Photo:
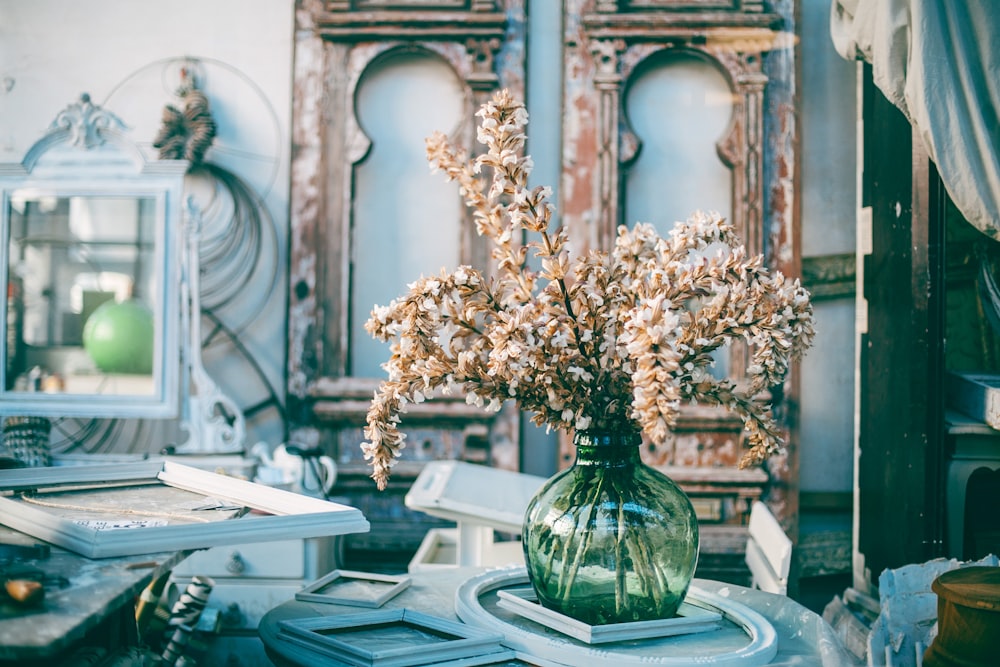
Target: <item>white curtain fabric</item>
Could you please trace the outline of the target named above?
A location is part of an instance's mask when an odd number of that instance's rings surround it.
[[[872,64],[874,83],[891,102],[903,111],[924,141],[951,198],[969,222],[989,236],[1000,241],[1000,41],[1000,0],[831,0],[831,35],[837,52],[848,60],[863,59]]]

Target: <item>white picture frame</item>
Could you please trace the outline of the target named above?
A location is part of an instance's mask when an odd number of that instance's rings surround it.
[[[165,460],[150,460],[141,462],[0,470],[0,524],[90,558],[100,558],[203,548],[244,543],[368,532],[370,525],[358,509]],[[133,526],[108,530],[107,525]]]
[[[528,504],[540,487],[548,480],[544,477],[495,468],[485,465],[453,460],[427,462],[403,499],[407,507],[440,518],[462,524],[490,527],[503,532],[520,534]]]
[[[295,594],[295,599],[304,602],[313,602],[372,608],[378,608],[410,586],[412,579],[407,576],[390,575],[335,569],[326,575],[307,585]]]
[[[459,667],[490,664],[515,658],[515,652],[501,646],[502,636],[449,620],[403,608],[342,615],[291,619],[280,622],[280,637],[301,647],[311,649],[319,655],[358,667],[416,667],[424,665]]]

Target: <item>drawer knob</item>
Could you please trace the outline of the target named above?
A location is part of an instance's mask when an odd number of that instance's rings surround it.
[[[238,551],[233,551],[230,555],[225,566],[226,570],[232,574],[238,575],[245,573],[246,565],[241,555]]]

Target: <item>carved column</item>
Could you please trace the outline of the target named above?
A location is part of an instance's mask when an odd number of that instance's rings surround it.
[[[743,92],[745,125],[747,132],[746,153],[746,163],[744,167],[744,184],[745,202],[743,208],[745,219],[741,221],[741,230],[746,244],[751,253],[760,253],[764,251],[763,234],[763,187],[762,172],[763,164],[762,139],[763,129],[762,110],[763,90],[768,78],[758,71],[744,74],[736,83]]]
[[[594,84],[599,98],[597,124],[598,138],[597,161],[596,205],[595,216],[600,247],[609,248],[613,244],[620,217],[619,210],[620,187],[619,168],[619,137],[622,77],[619,68],[619,55],[625,46],[623,40],[593,40],[590,44],[590,50],[595,62]]]
[[[732,221],[750,255],[764,253],[764,194],[763,173],[764,155],[762,140],[764,130],[763,113],[763,96],[768,77],[761,72],[762,52],[771,46],[771,38],[763,40],[714,40],[705,51],[726,68],[737,92],[732,127],[717,148],[720,156],[732,170]],[[749,350],[745,344],[737,343],[732,346],[730,354],[731,366],[729,376],[738,383],[745,379],[745,370],[749,360]]]
[[[501,45],[500,39],[494,38],[487,39],[469,39],[464,43],[471,60],[471,73],[466,76],[466,82],[472,91],[474,105],[477,110],[482,104],[486,102],[499,85],[499,78],[494,68],[495,56]]]
[[[764,128],[763,107],[764,92],[768,79],[762,71],[762,57],[771,46],[774,34],[767,31],[764,35],[752,40],[713,39],[704,51],[725,67],[734,85],[737,98],[733,124],[730,131],[717,148],[720,156],[733,170],[733,196],[732,221],[750,253],[764,253],[764,200],[763,167],[765,157],[762,142]]]

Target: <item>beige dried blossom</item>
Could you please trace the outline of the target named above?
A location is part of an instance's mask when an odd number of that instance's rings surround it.
[[[365,329],[378,340],[391,341],[387,380],[381,383],[370,406],[362,449],[373,468],[373,478],[382,490],[406,442],[398,423],[409,402],[419,402],[436,393],[464,393],[468,402],[495,411],[506,401],[515,401],[537,424],[556,429],[636,429],[656,444],[667,439],[683,402],[700,402],[724,406],[738,414],[745,423],[748,447],[740,467],[759,462],[781,449],[781,436],[768,407],[754,397],[783,381],[791,363],[810,346],[814,333],[809,293],[798,282],[766,269],[760,256],[748,257],[731,224],[716,214],[697,212],[661,238],[648,223],[619,228],[614,249],[570,257],[565,229],[554,227],[550,188],[527,186],[532,163],[523,153],[528,112],[504,90],[481,108],[478,138],[488,151],[470,160],[438,133],[426,140],[430,165],[458,183],[480,234],[491,239],[497,271],[491,279],[468,265],[411,283],[405,295],[373,310]],[[712,376],[713,352],[733,340],[746,340],[750,350],[746,387]],[[539,271],[528,265],[529,252],[538,258]]]

